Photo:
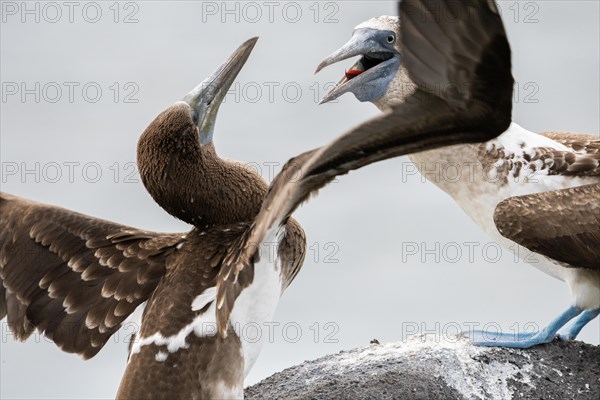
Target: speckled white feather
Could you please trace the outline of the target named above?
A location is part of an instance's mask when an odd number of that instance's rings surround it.
[[[382,16],[378,17],[372,18],[357,25],[354,29],[361,29],[368,28],[380,30],[386,30],[397,31],[399,26],[399,18],[396,16]]]
[[[541,147],[552,148],[561,151],[571,151],[569,148],[545,136],[537,134],[526,129],[514,122],[512,122],[507,130],[496,138],[487,142],[485,147],[490,151],[494,145],[498,148],[504,148],[507,155],[514,154],[518,156],[521,156],[526,153],[532,153],[533,149]]]

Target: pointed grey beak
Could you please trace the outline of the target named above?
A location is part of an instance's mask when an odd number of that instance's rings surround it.
[[[316,74],[329,65],[345,60],[352,57],[366,54],[371,50],[370,41],[368,37],[360,30],[359,31],[355,31],[351,39],[344,45],[321,62],[317,67],[315,73]]]
[[[245,64],[251,53],[259,37],[255,37],[246,41],[237,49],[233,53],[224,64],[219,67],[215,72],[201,83],[182,99],[191,107],[192,118],[199,131],[201,145],[212,142],[215,123],[219,108],[230,87]]]
[[[314,74],[319,73],[324,68],[335,63],[357,56],[360,56],[367,53],[370,47],[365,39],[369,39],[360,31],[355,31],[352,37],[347,43],[323,60],[317,67]],[[352,89],[348,87],[346,91],[344,85],[348,80],[345,75],[324,97],[319,103],[321,105],[337,98]],[[352,69],[358,64],[355,64],[350,68]]]

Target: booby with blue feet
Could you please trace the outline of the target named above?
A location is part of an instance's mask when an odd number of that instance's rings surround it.
[[[140,230],[4,193],[0,196],[0,318],[7,317],[9,326],[16,338],[24,341],[37,329],[65,351],[79,354],[86,359],[94,356],[138,306],[147,301],[140,330],[130,344],[128,363],[116,397],[122,399],[243,399],[243,382],[259,354],[263,341],[245,337],[241,332],[249,325],[258,326],[270,322],[283,290],[291,283],[302,265],[306,243],[302,227],[290,217],[266,238],[279,244],[277,253],[253,264],[252,286],[241,293],[229,315],[230,330],[225,336],[217,333],[216,286],[223,273],[223,257],[236,245],[259,210],[267,192],[267,185],[257,173],[235,162],[220,158],[216,153],[213,136],[217,113],[226,93],[247,60],[256,42],[255,37],[242,44],[223,65],[185,97],[159,114],[143,132],[138,142],[137,163],[143,183],[156,202],[166,211],[193,227],[192,231],[181,233],[161,233]]]
[[[543,271],[565,282],[571,291],[572,304],[539,332],[511,334],[480,331],[468,332],[475,343],[484,346],[499,346],[525,348],[552,341],[556,336],[566,340],[575,339],[583,327],[600,314],[600,139],[598,135],[557,132],[533,133],[512,122],[506,131],[497,137],[484,143],[447,143],[452,146],[414,153],[409,156],[420,171],[434,171],[447,165],[476,166],[457,180],[434,179],[434,183],[451,196],[478,225],[500,244]],[[419,84],[411,73],[417,70],[424,76],[435,77],[430,88],[458,99],[478,89],[463,80],[451,82],[439,57],[448,49],[449,39],[440,36],[417,36],[421,47],[408,49],[394,39],[406,32],[414,32],[424,15],[439,15],[431,30],[441,29],[445,23],[454,23],[467,8],[448,2],[414,2],[406,0],[400,3],[400,18],[387,16],[370,19],[356,27],[349,42],[320,63],[316,72],[327,66],[357,56],[361,57],[321,102],[328,102],[350,92],[361,102],[371,102],[386,114],[409,101],[414,86]],[[454,57],[457,66],[468,71],[473,60],[455,52]],[[472,40],[491,29],[481,25],[482,32],[473,32]],[[509,81],[500,81],[492,90],[498,90]],[[496,92],[492,91],[487,95],[494,96]]]
[[[436,2],[452,10],[456,17],[453,21],[438,18],[436,14],[420,12],[427,8],[427,1],[403,1],[401,7],[401,16],[415,20],[397,30],[397,18],[378,19],[369,27],[363,26],[358,30],[361,40],[356,39],[322,65],[354,55],[364,55],[343,79],[330,95],[335,96],[355,87],[366,87],[361,96],[365,101],[384,95],[388,87],[400,88],[404,100],[386,109],[383,114],[361,124],[324,146],[304,153],[288,161],[281,172],[274,179],[260,210],[238,246],[225,257],[223,280],[217,283],[217,309],[220,332],[226,331],[229,311],[237,296],[249,282],[258,256],[256,245],[288,219],[297,207],[336,177],[375,162],[406,154],[435,149],[454,144],[484,142],[506,131],[511,121],[513,77],[511,73],[510,50],[502,22],[494,1],[450,1]],[[468,92],[440,91],[435,89],[440,82],[473,89]],[[368,35],[372,38],[368,40],[368,52],[362,48],[362,40]],[[402,83],[394,79],[397,70],[403,73]],[[433,69],[423,66],[435,60]]]

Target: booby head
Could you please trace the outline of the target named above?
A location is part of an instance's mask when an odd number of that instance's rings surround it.
[[[399,35],[399,18],[392,16],[381,16],[365,21],[356,27],[351,38],[346,44],[322,61],[317,68],[315,73],[332,64],[357,56],[361,56],[358,61],[347,70],[345,75],[323,99],[320,104],[336,99],[344,93],[351,92],[360,102],[376,102],[384,97],[388,96],[397,89],[393,81],[398,79],[401,63],[401,53]],[[404,81],[408,78],[405,74]]]
[[[212,142],[215,123],[217,114],[220,106],[228,90],[246,62],[258,39],[259,38],[255,37],[247,41],[238,48],[229,58],[229,59],[200,84],[184,97],[183,101],[190,107],[189,111],[193,122],[196,126],[198,130],[200,144],[205,145]]]
[[[137,161],[141,178],[146,188],[157,203],[173,216],[199,227],[206,227],[216,224],[223,224],[251,219],[255,215],[266,192],[266,185],[256,173],[240,164],[221,159],[216,154],[213,142],[214,127],[219,108],[230,87],[250,55],[258,39],[252,38],[243,43],[218,69],[183,98],[163,111],[150,123],[138,141]]]

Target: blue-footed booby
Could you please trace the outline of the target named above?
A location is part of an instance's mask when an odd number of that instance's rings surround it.
[[[382,95],[381,88],[396,83],[386,75],[395,74],[402,62],[402,69],[411,85],[404,93],[404,101],[387,109],[384,114],[361,124],[325,146],[304,153],[288,161],[279,175],[275,177],[258,214],[245,234],[242,243],[226,256],[223,269],[231,271],[222,275],[225,280],[217,283],[217,306],[219,329],[223,333],[227,328],[228,315],[237,295],[249,284],[257,258],[259,245],[285,222],[298,206],[337,176],[384,159],[459,143],[484,142],[504,132],[509,126],[511,118],[513,78],[511,74],[510,49],[501,19],[494,2],[450,1],[440,3],[442,7],[449,8],[457,18],[451,21],[430,13],[414,13],[426,8],[426,1],[402,1],[401,15],[412,20],[413,24],[404,24],[398,32],[396,24],[382,32],[369,29],[365,31],[375,35],[369,43],[372,53],[349,71],[350,83],[333,89],[342,92],[356,81],[368,88],[363,98],[369,100]],[[463,92],[435,90],[440,81],[460,87],[468,86],[472,90]],[[348,46],[348,52],[358,55],[354,43]],[[434,68],[423,68],[430,63]],[[400,58],[399,48],[404,51]]]
[[[499,243],[543,271],[566,282],[571,292],[572,302],[570,307],[537,333],[501,334],[480,331],[470,332],[474,343],[481,345],[525,348],[552,341],[556,335],[564,339],[574,339],[585,325],[600,313],[600,138],[596,135],[584,135],[567,132],[532,133],[513,122],[500,136],[481,144],[447,143],[453,146],[415,153],[409,156],[421,172],[435,170],[436,166],[457,165],[464,167],[459,180],[435,179],[434,183],[451,196],[478,225]],[[448,38],[418,36],[422,47],[417,49],[417,64],[410,53],[416,50],[403,47],[403,43],[394,46],[394,38],[407,32],[413,32],[421,17],[430,13],[441,13],[441,23],[455,23],[459,8],[443,2],[424,2],[414,7],[406,0],[400,3],[400,9],[411,7],[410,13],[400,14],[401,18],[385,16],[371,19],[356,27],[349,42],[320,63],[316,72],[328,65],[356,56],[362,56],[323,100],[328,102],[350,91],[361,102],[372,102],[385,114],[407,102],[407,94],[412,92],[415,82],[411,73],[416,67],[422,75],[436,77],[432,89],[460,97],[462,93],[477,90],[473,85],[455,85],[448,81],[445,66],[431,49],[448,50]],[[461,77],[463,68],[468,71],[473,60],[459,53],[453,53]],[[473,32],[472,40],[491,29],[482,25],[483,32]],[[498,85],[486,95],[495,97]],[[568,328],[561,330],[572,318],[574,323]],[[379,135],[375,128],[371,134]]]
[[[138,142],[137,161],[143,183],[156,202],[169,213],[193,226],[190,232],[173,234],[144,231],[4,193],[0,194],[0,318],[8,317],[9,327],[18,339],[25,340],[37,329],[67,352],[76,353],[87,359],[95,355],[137,306],[147,301],[140,330],[130,346],[129,361],[117,394],[118,399],[176,398],[181,399],[243,398],[243,379],[257,358],[263,340],[249,340],[239,333],[248,324],[260,325],[270,321],[282,292],[298,273],[305,255],[305,238],[300,224],[289,218],[277,231],[279,246],[275,257],[265,257],[255,264],[253,276],[240,277],[239,284],[251,279],[254,284],[239,297],[229,316],[232,329],[226,337],[219,335],[216,328],[216,283],[227,270],[222,269],[222,258],[235,246],[260,208],[268,186],[255,171],[217,156],[213,140],[214,125],[220,104],[254,48],[257,37],[242,44],[219,69],[184,98],[158,115],[143,132]]]

